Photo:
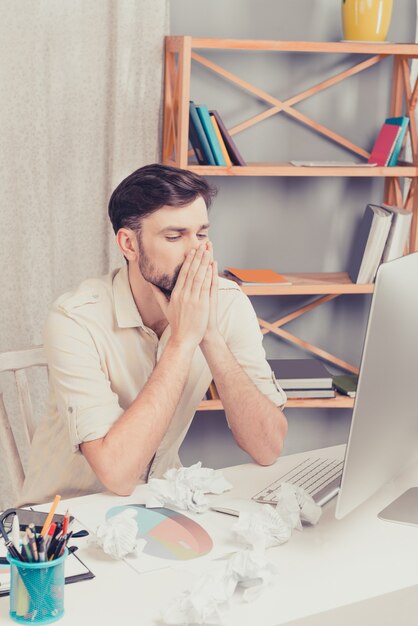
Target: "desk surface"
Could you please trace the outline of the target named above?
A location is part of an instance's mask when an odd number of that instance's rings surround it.
[[[407,488],[418,484],[418,463],[382,489],[366,503],[339,522],[334,517],[336,499],[325,505],[319,524],[294,533],[288,543],[268,550],[267,556],[280,570],[274,583],[256,600],[248,604],[234,601],[228,616],[228,624],[240,626],[259,624],[266,626],[289,624],[296,626],[338,625],[358,623],[375,623],[378,616],[380,626],[411,624],[411,613],[418,612],[418,528],[377,519],[377,513]],[[128,560],[117,562],[88,546],[86,540],[79,540],[79,556],[95,572],[96,579],[66,586],[65,595],[66,614],[60,622],[63,626],[77,622],[83,624],[86,617],[97,614],[103,626],[113,624],[123,616],[123,625],[160,626],[160,613],[170,600],[188,588],[204,568],[197,558],[192,567],[181,570],[170,568],[139,574]],[[224,475],[234,486],[233,492],[212,498],[218,502],[235,497],[247,497],[255,493],[288,468],[311,452],[283,457],[273,466],[261,467],[250,464],[224,469]],[[106,493],[69,500],[63,503],[80,522],[91,530],[104,521],[106,511],[113,506],[142,503],[148,486],[138,486],[132,497],[122,498]],[[216,544],[230,551],[239,547],[231,530],[236,518],[208,511],[203,516],[189,515],[208,528]],[[0,618],[8,620],[8,598],[0,598]],[[328,448],[329,453],[342,456],[344,446]]]

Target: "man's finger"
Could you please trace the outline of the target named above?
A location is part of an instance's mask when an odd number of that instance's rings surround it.
[[[191,290],[193,286],[193,282],[196,275],[203,261],[204,256],[206,249],[206,245],[200,245],[198,248],[190,265],[184,285],[184,289]]]
[[[218,286],[218,265],[217,261],[213,261],[212,266],[212,277],[211,292],[211,296],[213,293],[213,295],[217,294]]]
[[[177,280],[173,290],[179,291],[183,288],[189,271],[190,267],[195,255],[196,250],[192,248],[186,256],[177,278]]]
[[[204,277],[200,286],[200,296],[203,295],[210,294],[212,279],[212,269],[211,265],[207,265],[206,272]]]
[[[210,267],[210,254],[208,250],[204,250],[199,267],[198,267],[193,279],[192,289],[197,291],[197,294],[199,294],[202,286],[203,281],[205,280],[207,271]]]

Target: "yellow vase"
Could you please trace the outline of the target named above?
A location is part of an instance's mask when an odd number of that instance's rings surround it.
[[[385,41],[390,24],[393,0],[342,0],[342,15],[343,35],[344,39],[350,40],[369,41]]]

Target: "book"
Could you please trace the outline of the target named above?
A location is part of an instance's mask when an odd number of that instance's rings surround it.
[[[402,208],[383,204],[382,208],[392,213],[393,215],[389,233],[383,253],[382,262],[390,261],[403,256],[409,238],[412,221],[412,211],[407,211]]]
[[[288,399],[291,398],[336,398],[336,393],[334,389],[330,389],[286,389],[285,392]]]
[[[364,284],[373,282],[384,251],[390,228],[393,214],[379,206],[368,203],[356,233],[348,273],[353,283]]]
[[[190,100],[189,105],[189,139],[199,164],[204,165],[206,164],[211,165],[216,165],[206,134],[199,117],[194,102]]]
[[[222,166],[226,166],[225,160],[223,156],[221,148],[211,121],[209,112],[207,107],[205,104],[196,105],[197,112],[203,127],[212,152],[214,160],[216,165]]]
[[[381,128],[375,142],[368,160],[368,163],[374,163],[379,166],[384,166],[388,165],[391,156],[394,150],[396,142],[401,132],[401,127],[397,125],[386,123],[384,123]]]
[[[356,395],[358,380],[358,375],[352,374],[348,374],[344,375],[338,375],[333,377],[333,386],[342,394],[347,395],[351,397],[355,397]]]
[[[390,166],[396,166],[402,147],[404,138],[406,134],[408,127],[409,122],[409,118],[405,116],[398,117],[393,117],[385,119],[385,123],[400,126],[401,130],[395,143],[393,151],[388,164]]]
[[[230,267],[226,267],[224,272],[227,278],[231,278],[240,284],[245,285],[289,285],[291,284],[286,277],[270,269],[243,269]]]
[[[375,167],[376,163],[359,162],[345,161],[311,161],[291,160],[290,163],[295,166],[310,167]]]
[[[312,358],[306,359],[268,359],[268,362],[280,386],[287,392],[287,390],[300,390],[325,389],[332,390],[332,375],[321,361]]]
[[[215,132],[219,142],[219,144],[227,166],[232,166],[232,163],[228,153],[218,125],[215,117],[210,113],[210,119],[213,125]]]
[[[211,110],[210,114],[214,116],[216,120],[227,150],[233,165],[244,166],[246,165],[246,163],[238,149],[232,137],[228,131],[219,114],[216,110]]]

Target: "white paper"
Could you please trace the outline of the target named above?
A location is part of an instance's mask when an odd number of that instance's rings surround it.
[[[220,494],[232,488],[231,484],[225,479],[221,471],[202,467],[200,462],[188,468],[171,469],[166,472],[163,479],[150,479],[148,484],[150,489],[150,494],[145,503],[148,508],[158,507],[166,505],[175,507],[181,510],[187,510],[197,513],[202,513],[209,508],[209,500],[205,494],[209,493]]]
[[[95,532],[89,540],[89,544],[98,546],[107,554],[116,559],[121,559],[133,552],[139,552],[144,546],[146,542],[142,539],[137,540],[138,529],[136,519],[136,514],[134,510],[128,508],[97,527]]]
[[[262,551],[269,547],[282,544],[288,541],[291,535],[292,529],[282,518],[278,512],[271,505],[260,505],[260,510],[253,513],[248,513],[244,512],[240,513],[238,521],[232,527],[240,541],[258,551]]]

